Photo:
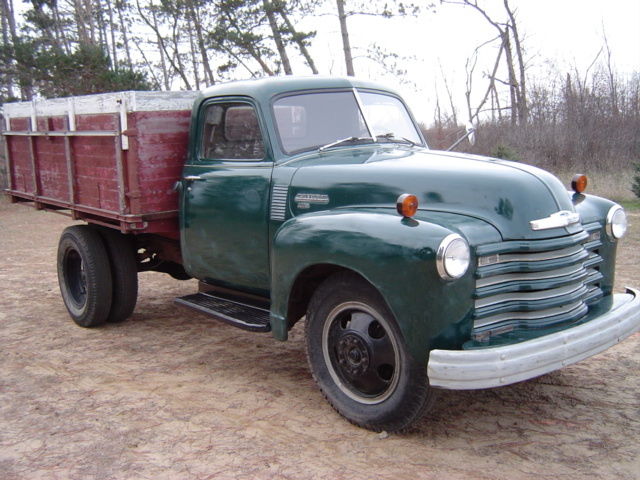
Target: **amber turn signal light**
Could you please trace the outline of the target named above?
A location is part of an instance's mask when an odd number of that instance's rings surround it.
[[[587,186],[588,182],[587,176],[583,174],[576,174],[572,179],[571,184],[571,188],[577,193],[581,193],[585,191]]]
[[[418,200],[416,196],[412,194],[403,194],[398,197],[397,201],[396,206],[398,213],[404,217],[412,217],[416,214],[418,207]]]

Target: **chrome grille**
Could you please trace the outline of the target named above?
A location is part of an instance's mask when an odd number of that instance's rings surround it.
[[[595,223],[584,226],[583,232],[556,239],[505,242],[477,247],[478,265],[476,278],[473,338],[477,341],[488,341],[491,336],[517,329],[543,328],[556,324],[577,320],[586,314],[590,305],[602,297],[599,281],[603,278],[598,268],[603,259],[598,255],[602,225]]]

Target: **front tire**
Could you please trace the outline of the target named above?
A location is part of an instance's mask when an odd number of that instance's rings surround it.
[[[61,293],[66,307],[75,323],[83,327],[93,327],[103,324],[106,320],[111,309],[112,295],[112,279],[108,257],[103,241],[98,233],[85,224],[66,228],[63,232],[58,245],[57,263],[58,277]]]
[[[334,409],[354,424],[376,431],[396,431],[404,429],[419,418],[433,402],[434,394],[429,387],[425,367],[417,363],[409,353],[393,315],[380,295],[371,285],[358,276],[350,273],[339,273],[328,278],[313,295],[307,314],[306,329],[307,355],[312,373],[321,390]]]

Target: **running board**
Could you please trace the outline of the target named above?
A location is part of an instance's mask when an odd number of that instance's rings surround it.
[[[174,302],[179,305],[188,307],[242,329],[257,332],[267,332],[271,330],[270,323],[270,314],[269,310],[226,299],[206,293],[197,293],[174,299]]]

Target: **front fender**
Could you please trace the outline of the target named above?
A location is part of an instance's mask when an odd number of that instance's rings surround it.
[[[392,311],[410,351],[418,361],[426,362],[430,348],[458,348],[469,336],[471,330],[472,296],[474,284],[472,267],[459,281],[445,282],[437,273],[435,263],[436,251],[442,239],[451,233],[450,229],[430,222],[399,217],[398,215],[378,211],[346,210],[323,212],[299,216],[289,220],[280,227],[274,238],[271,262],[272,274],[272,328],[276,337],[286,338],[288,297],[296,279],[301,272],[314,265],[335,265],[357,272],[378,290]]]

